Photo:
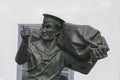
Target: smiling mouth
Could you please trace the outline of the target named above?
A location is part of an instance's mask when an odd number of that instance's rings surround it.
[[[43,31],[42,36],[48,36],[48,33],[44,32]]]

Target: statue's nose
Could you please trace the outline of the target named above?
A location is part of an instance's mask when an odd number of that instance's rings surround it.
[[[42,31],[44,34],[46,32],[46,28],[43,28]]]

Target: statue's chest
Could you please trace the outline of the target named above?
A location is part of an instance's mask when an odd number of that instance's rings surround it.
[[[43,75],[43,73],[46,74],[52,75],[52,74],[56,73],[56,70],[60,70],[59,71],[63,68],[64,64],[60,64],[63,62],[62,59],[63,61],[61,51],[59,48],[59,47],[56,46],[51,49],[44,48],[44,46],[39,42],[33,42],[35,43],[31,43],[29,46],[29,47],[31,51],[30,53],[32,54],[28,57],[30,58],[29,65],[30,65],[29,68],[30,66],[29,70],[34,70],[32,72],[33,73],[36,75],[38,74],[35,72],[39,72],[41,74],[42,73]],[[32,71],[28,72],[30,73],[30,72]]]
[[[46,48],[40,41],[35,41],[37,42],[33,42],[30,44],[30,48],[31,52],[34,56],[39,55],[39,57],[43,60],[51,60],[56,54],[60,52],[60,49],[57,45],[53,47],[50,49]]]

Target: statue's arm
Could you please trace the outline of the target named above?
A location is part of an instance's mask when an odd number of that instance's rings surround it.
[[[18,50],[17,54],[15,59],[18,64],[24,64],[27,60],[27,55],[28,47],[28,43],[27,43],[23,41],[22,42],[19,49]]]
[[[92,51],[88,53],[90,54],[92,59],[97,60],[102,59],[106,57],[107,57],[107,52],[109,49],[109,48],[106,41],[99,31],[89,26],[84,26],[84,28],[83,29],[79,29],[77,32],[80,37],[81,37],[83,42],[85,43],[88,50],[83,49],[83,51],[89,51],[87,50]]]
[[[79,72],[83,74],[88,74],[96,63],[97,61],[92,62],[92,64],[88,62],[90,61],[78,61],[76,59],[74,63],[68,65],[67,67],[75,71]]]
[[[65,64],[65,67],[69,68],[73,70],[84,74],[88,74],[96,63],[97,61],[98,60],[91,62],[93,63],[89,63],[89,58],[87,59],[82,60],[78,60],[77,58],[73,56],[68,54],[68,55],[65,56],[65,62],[64,60]],[[67,54],[67,53],[66,52],[66,54]]]
[[[22,39],[22,42],[18,50],[15,60],[19,65],[20,63],[20,65],[25,63],[27,60],[28,47],[28,43],[30,34],[30,30],[27,28],[22,28],[24,29],[20,31]]]

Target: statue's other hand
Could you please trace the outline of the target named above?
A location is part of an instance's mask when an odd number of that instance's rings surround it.
[[[20,32],[21,36],[23,41],[28,41],[28,39],[30,36],[30,32],[29,28],[23,28]]]
[[[108,52],[107,48],[103,47],[100,47],[96,48],[92,48],[92,54],[91,55],[93,60],[103,59],[103,58],[107,57],[107,50]]]

